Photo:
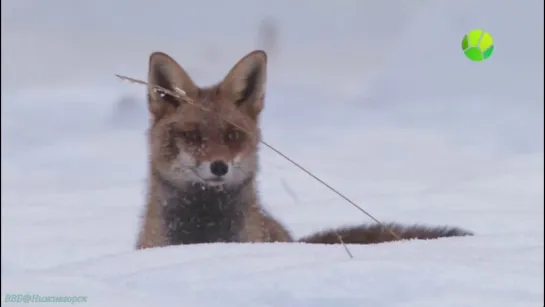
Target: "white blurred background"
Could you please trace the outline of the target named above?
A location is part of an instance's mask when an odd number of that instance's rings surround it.
[[[2,142],[3,146],[2,163],[13,170],[4,186],[15,180],[14,185],[40,181],[21,174],[21,168],[44,174],[60,186],[80,183],[83,187],[103,184],[101,178],[105,171],[121,181],[145,179],[145,130],[148,126],[144,86],[123,83],[113,76],[119,74],[145,79],[149,54],[154,51],[168,52],[202,85],[217,82],[238,59],[255,48],[265,48],[269,54],[269,81],[264,124],[265,139],[308,167],[347,189],[369,198],[361,189],[373,191],[377,178],[417,180],[416,176],[427,173],[434,189],[438,185],[462,184],[483,174],[482,164],[498,159],[543,154],[543,42],[543,2],[538,0],[521,1],[461,0],[378,1],[346,0],[336,2],[317,0],[234,1],[114,0],[79,1],[69,0],[2,0]],[[489,60],[476,63],[465,58],[461,50],[461,40],[466,31],[479,27],[490,32],[495,40],[495,52]],[[309,179],[266,149],[263,154],[264,174],[280,165],[297,177]],[[87,137],[97,138],[105,131],[119,147],[137,149],[127,152],[108,152]],[[359,175],[344,172],[355,164],[370,182],[346,186],[343,180]],[[47,159],[24,157],[47,145]],[[81,177],[84,163],[93,165],[93,176]],[[460,178],[443,179],[453,171],[461,172]],[[133,155],[135,159],[120,160],[121,153]],[[73,141],[82,142],[87,150],[74,145]],[[306,193],[304,187],[294,187],[301,195]],[[60,147],[66,147],[64,154],[51,149]],[[125,131],[130,136],[116,136]],[[61,162],[75,166],[67,168]]]
[[[441,117],[438,124],[446,120],[463,128],[469,125],[479,131],[502,130],[502,136],[521,146],[542,146],[543,98],[543,2],[538,0],[518,2],[509,1],[475,0],[362,1],[348,0],[339,1],[281,0],[272,1],[240,0],[226,2],[209,0],[195,1],[178,0],[133,1],[7,0],[2,2],[2,95],[29,88],[55,86],[76,89],[93,84],[128,92],[135,91],[113,78],[115,72],[145,79],[148,54],[158,50],[172,54],[201,84],[216,82],[236,60],[254,48],[268,48],[270,60],[269,78],[271,91],[275,91],[275,85],[326,92],[336,99],[330,103],[341,108],[348,103],[357,108],[385,109],[391,115],[403,112],[403,119],[416,123],[433,115]],[[463,34],[473,28],[482,28],[492,33],[496,44],[493,57],[487,62],[473,63],[461,56],[460,44]],[[262,39],[263,23],[273,29],[273,39]],[[310,101],[295,100],[299,103],[313,105]]]

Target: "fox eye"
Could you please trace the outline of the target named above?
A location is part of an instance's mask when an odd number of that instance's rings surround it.
[[[190,130],[188,131],[183,131],[182,134],[183,137],[186,141],[194,143],[198,143],[202,141],[202,138],[200,132],[197,130]]]
[[[226,135],[226,140],[231,142],[240,140],[242,135],[241,136],[241,132],[236,130],[230,130]]]

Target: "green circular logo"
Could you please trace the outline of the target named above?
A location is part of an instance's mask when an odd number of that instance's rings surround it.
[[[466,57],[473,61],[482,61],[488,59],[492,54],[494,49],[493,40],[492,36],[487,32],[483,30],[479,29],[473,29],[467,33],[464,37],[462,41],[462,49]]]

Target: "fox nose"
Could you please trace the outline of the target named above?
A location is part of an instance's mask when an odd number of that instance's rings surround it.
[[[219,177],[224,175],[227,174],[228,170],[228,165],[224,162],[220,160],[219,160],[212,162],[210,166],[210,169],[213,174]]]

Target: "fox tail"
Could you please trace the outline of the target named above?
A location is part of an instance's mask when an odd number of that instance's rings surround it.
[[[395,223],[381,225],[377,224],[356,226],[334,229],[330,229],[309,235],[298,240],[299,242],[315,244],[338,244],[341,242],[348,244],[375,244],[402,240],[419,239],[435,239],[447,237],[472,236],[472,232],[457,227],[443,226],[435,226],[431,227],[422,225],[403,225]],[[395,237],[392,232],[396,235]]]

